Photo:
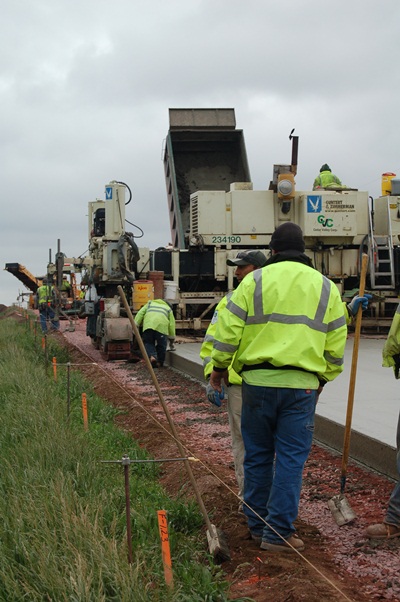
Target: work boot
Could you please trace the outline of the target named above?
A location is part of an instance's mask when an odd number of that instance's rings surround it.
[[[153,368],[157,367],[157,362],[156,357],[155,359],[152,355],[149,359],[150,359],[151,364]]]
[[[305,547],[304,543],[298,536],[294,534],[285,540],[282,540],[281,543],[271,543],[267,541],[262,540],[260,547],[263,550],[273,553],[302,551]]]
[[[374,524],[367,527],[366,532],[367,537],[374,539],[388,539],[393,538],[400,537],[400,527],[392,524],[381,523],[379,524]]]

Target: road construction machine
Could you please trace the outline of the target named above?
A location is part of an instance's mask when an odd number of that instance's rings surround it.
[[[169,109],[170,124],[164,151],[164,164],[172,241],[171,249],[156,249],[152,254],[152,265],[155,270],[163,270],[165,279],[175,282],[177,293],[177,325],[200,329],[205,327],[211,310],[222,296],[234,286],[233,268],[228,268],[225,262],[241,249],[258,248],[269,254],[268,246],[274,229],[285,221],[295,222],[303,229],[306,246],[306,254],[311,257],[316,268],[336,283],[343,297],[351,296],[358,288],[362,253],[369,253],[368,287],[374,292],[373,310],[375,323],[393,313],[393,302],[397,302],[400,275],[398,238],[393,232],[400,234],[400,197],[383,196],[374,202],[365,191],[343,187],[301,191],[296,189],[297,160],[299,140],[292,129],[289,136],[292,146],[291,163],[273,165],[272,179],[267,190],[254,190],[248,167],[243,131],[237,130],[234,109]]]

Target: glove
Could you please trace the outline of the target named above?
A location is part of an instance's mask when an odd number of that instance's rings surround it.
[[[175,337],[169,337],[169,351],[174,351],[176,350],[175,345]]]
[[[207,397],[210,402],[220,408],[221,404],[221,403],[225,396],[224,389],[223,385],[221,393],[215,389],[214,389],[210,383],[209,382],[206,386],[206,393]]]
[[[352,300],[347,306],[349,312],[351,316],[355,316],[357,313],[360,305],[360,303],[362,307],[362,311],[368,308],[369,300],[373,298],[371,294],[364,294],[364,296],[355,296]]]

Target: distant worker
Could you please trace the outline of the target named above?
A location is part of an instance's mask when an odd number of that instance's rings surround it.
[[[227,407],[236,479],[238,486],[238,497],[242,500],[243,496],[244,478],[243,462],[244,458],[244,446],[241,431],[242,393],[242,378],[232,367],[232,362],[228,368],[229,382],[226,383],[228,400]],[[203,361],[204,375],[207,381],[213,369],[213,365],[211,361],[211,356],[218,319],[221,314],[225,309],[232,295],[232,291],[222,298],[216,308],[201,347],[200,356]],[[236,258],[227,260],[228,266],[236,266],[235,275],[239,284],[247,274],[265,265],[267,260],[265,254],[258,250],[238,251]],[[212,386],[208,382],[206,390],[208,401],[220,407],[221,401]],[[240,502],[238,511],[242,511],[242,502]]]
[[[60,291],[63,292],[67,293],[67,296],[70,296],[71,292],[71,285],[68,280],[66,275],[64,275],[62,281]]]
[[[343,187],[341,182],[339,178],[331,172],[331,168],[327,164],[323,164],[320,169],[320,174],[315,178],[313,186],[313,190],[320,189]]]
[[[245,449],[244,472],[244,509],[252,539],[260,544],[261,548],[270,552],[300,551],[304,549],[304,542],[297,537],[294,522],[298,515],[303,469],[311,449],[316,403],[324,385],[333,380],[342,372],[347,331],[342,301],[337,285],[312,267],[311,261],[305,254],[305,242],[300,227],[289,221],[278,227],[272,235],[270,246],[273,254],[264,267],[246,276],[232,295],[226,308],[219,318],[212,355],[213,370],[209,382],[217,391],[221,391],[221,383],[228,378],[227,370],[233,361],[233,369],[242,375],[242,432]]]
[[[59,330],[59,320],[55,310],[55,293],[54,288],[48,278],[43,278],[43,284],[36,291],[41,327],[44,334],[49,330],[47,324],[50,320],[52,330]]]
[[[397,470],[399,478],[391,494],[385,516],[381,523],[369,525],[366,530],[366,535],[372,539],[388,539],[400,537],[400,413],[397,428],[396,444],[397,448]],[[385,367],[393,367],[395,378],[399,380],[400,364],[400,304],[394,317],[391,326],[383,351],[383,361],[382,365]]]
[[[173,345],[175,338],[175,320],[172,309],[169,303],[162,299],[156,299],[147,302],[136,314],[135,321],[138,327],[142,326],[142,339],[148,356],[153,367],[162,367],[164,364],[168,340]]]

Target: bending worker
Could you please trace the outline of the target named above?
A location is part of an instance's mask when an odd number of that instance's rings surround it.
[[[331,172],[329,165],[325,164],[321,166],[319,175],[315,178],[313,186],[313,190],[320,189],[320,188],[325,189],[343,187],[341,182],[339,178]]]
[[[397,470],[399,478],[391,494],[385,516],[381,523],[373,524],[367,527],[366,533],[369,538],[378,539],[386,539],[400,537],[400,413],[399,415],[396,440],[397,448]],[[388,336],[383,351],[383,367],[393,367],[395,378],[399,380],[400,362],[400,305],[399,305],[394,316]]]
[[[227,408],[236,478],[238,486],[238,498],[243,499],[244,473],[243,469],[244,453],[244,448],[241,429],[242,395],[241,387],[242,383],[242,377],[234,370],[231,363],[228,369],[228,381],[226,381],[228,401]],[[223,297],[217,305],[200,350],[200,356],[203,361],[204,375],[208,381],[212,370],[211,354],[219,316],[224,312],[233,291]],[[233,260],[227,259],[227,265],[236,266],[235,275],[239,284],[246,275],[265,265],[267,256],[261,251],[257,250],[239,251]],[[210,402],[220,406],[221,402],[219,395],[209,383],[207,389],[207,396]],[[238,511],[242,511],[242,502],[240,502]]]
[[[170,304],[162,299],[156,299],[147,302],[136,314],[135,321],[138,327],[142,326],[142,338],[148,356],[153,367],[162,367],[165,360],[168,338],[173,345],[175,338],[175,318]]]
[[[233,369],[242,376],[242,433],[245,449],[244,474],[244,508],[251,536],[265,550],[272,552],[304,550],[304,543],[297,535],[293,523],[297,517],[301,489],[303,469],[311,448],[317,399],[325,384],[335,379],[342,372],[347,332],[343,306],[337,286],[312,267],[311,261],[305,254],[305,245],[301,229],[295,223],[287,222],[277,228],[271,238],[270,246],[273,254],[264,267],[247,275],[232,295],[225,310],[219,317],[212,354],[213,369],[209,383],[219,392],[223,381],[228,379],[228,368],[233,360]]]

